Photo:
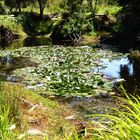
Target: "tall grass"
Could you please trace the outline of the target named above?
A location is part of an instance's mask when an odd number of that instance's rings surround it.
[[[0,139],[5,140],[6,140],[10,137],[14,135],[13,134],[11,130],[10,132],[10,127],[11,127],[13,123],[12,118],[10,121],[9,116],[9,109],[6,109],[3,105],[3,110],[0,110]]]
[[[19,95],[16,94],[16,89],[14,90],[9,87],[11,86],[4,87],[6,86],[3,86],[0,82],[0,139],[5,140],[12,139],[14,137],[14,133],[10,130],[10,127],[15,123],[19,123],[19,103],[20,103],[19,99]]]
[[[140,138],[140,97],[135,97],[129,98],[129,96],[127,96],[127,99],[121,99],[123,103],[123,105],[121,105],[121,111],[117,109],[114,109],[115,113],[115,115],[101,114],[103,115],[93,115],[91,116],[101,117],[101,124],[105,122],[106,120],[110,120],[110,124],[109,124],[103,129],[97,130],[95,128],[96,134],[94,131],[93,136],[96,139],[113,140],[139,140]]]

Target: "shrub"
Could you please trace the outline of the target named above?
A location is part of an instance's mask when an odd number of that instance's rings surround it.
[[[17,18],[12,15],[0,15],[0,19],[1,23],[0,21],[0,26],[3,26],[7,28],[12,31],[12,32],[17,33],[21,35],[25,34],[23,32],[23,30],[21,25],[18,21]]]

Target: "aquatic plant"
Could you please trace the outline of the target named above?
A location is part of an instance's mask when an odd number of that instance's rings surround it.
[[[44,88],[46,88],[46,93],[49,91],[55,93],[53,94],[66,95],[83,95],[81,96],[89,95],[93,95],[100,92],[106,92],[111,90],[112,86],[112,81],[103,77],[99,73],[95,72],[94,71],[95,67],[97,69],[102,67],[101,64],[102,60],[99,59],[103,58],[107,58],[110,59],[117,58],[121,57],[122,54],[117,53],[117,54],[110,51],[109,50],[105,52],[98,49],[97,50],[87,46],[79,47],[73,48],[75,47],[49,46],[41,46],[43,47],[34,48],[30,47],[26,48],[22,48],[14,50],[11,53],[10,51],[4,52],[4,51],[0,53],[2,56],[10,54],[16,57],[25,56],[30,57],[39,64],[38,67],[28,68],[21,69],[14,71],[15,74],[22,77],[23,74],[26,75],[24,80],[22,81],[28,85],[32,85],[33,82],[35,86],[38,83],[42,83]]]

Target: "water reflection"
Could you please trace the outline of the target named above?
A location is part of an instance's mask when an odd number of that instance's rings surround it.
[[[12,55],[8,55],[4,57],[0,57],[0,79],[7,81],[10,81],[14,82],[18,81],[19,78],[15,77],[11,75],[14,70],[26,67],[37,67],[38,65],[38,63],[36,63],[32,61],[31,61],[29,57],[13,57]]]
[[[52,42],[50,38],[46,37],[38,37],[32,36],[30,37],[17,39],[15,40],[11,43],[7,45],[7,44],[1,46],[0,44],[0,49],[15,49],[23,47],[28,47],[39,46],[48,45],[52,45]]]
[[[52,44],[52,42],[50,38],[42,37],[28,37],[23,41],[24,43],[23,44],[25,45],[22,45],[27,47],[30,46],[37,46],[50,45]]]
[[[124,88],[128,91],[127,92],[131,93],[136,94],[140,88],[140,61],[137,61],[129,57],[125,58],[117,59],[114,60],[102,59],[102,65],[103,63],[102,67],[97,67],[99,68],[95,69],[96,73],[97,71],[113,79],[117,79],[124,78],[125,82],[123,84]]]
[[[132,66],[133,73],[131,74],[130,75],[130,70],[128,66],[127,65],[121,66],[120,71],[120,76],[124,78],[126,81],[123,85],[124,85],[124,89],[125,87],[129,93],[137,94],[139,93],[140,85],[140,61],[136,61],[136,60],[134,61],[133,59],[129,59]]]
[[[6,73],[11,73],[13,70],[22,68],[27,67],[35,67],[39,64],[37,63],[36,63],[32,61],[31,61],[29,57],[13,57],[12,55],[8,55],[4,57],[0,57],[0,70],[3,71],[8,72]]]

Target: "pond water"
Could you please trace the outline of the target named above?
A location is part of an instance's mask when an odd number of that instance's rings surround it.
[[[31,61],[29,57],[13,57],[12,55],[8,55],[4,57],[0,57],[0,75],[1,79],[3,79],[5,81],[17,82],[21,80],[19,77],[16,77],[11,75],[14,70],[26,67],[33,67],[39,65],[36,63]]]
[[[114,79],[114,83],[117,82],[118,79],[122,79],[122,78],[126,81],[124,82],[123,83],[124,87],[128,90],[127,91],[131,93],[136,92],[136,89],[140,89],[140,72],[139,74],[140,66],[140,62],[138,61],[136,61],[131,58],[122,56],[121,58],[110,59],[112,58],[110,57],[107,59],[100,59],[100,66],[95,67],[90,71],[95,72],[102,74],[105,77],[109,79]],[[19,57],[13,58],[12,56],[8,55],[4,57],[0,57],[0,67],[1,71],[5,71],[8,75],[8,78],[10,73],[10,72],[16,69],[22,68],[25,67],[37,65],[30,61],[30,58]],[[28,38],[16,40],[5,49],[14,49],[18,48],[35,46],[52,45],[51,39],[46,37],[26,37]],[[3,75],[2,73],[1,75]],[[8,79],[10,79],[9,77]],[[26,63],[27,62],[29,63]]]
[[[106,59],[101,59],[102,62],[102,66],[100,66],[95,69],[93,69],[93,71],[98,72],[106,76],[107,78],[114,79],[114,84],[118,84],[116,83],[120,80],[118,79],[122,79],[123,83],[122,83],[124,87],[127,91],[128,93],[135,94],[138,92],[139,92],[140,86],[140,61],[137,61],[129,57],[123,57],[121,58],[116,59],[112,60]]]
[[[121,72],[123,68],[123,67],[127,67],[128,69],[128,71],[129,75],[133,75],[133,63],[130,63],[130,61],[128,57],[123,57],[125,58],[119,58],[114,60],[102,59],[101,58],[102,63],[102,67],[98,67],[92,71],[95,71],[101,73],[111,78],[119,79],[124,77],[123,76],[122,74],[121,76]]]
[[[35,70],[43,75],[40,76],[44,76],[44,71],[49,73],[50,74],[49,66],[52,67],[52,63],[53,63],[54,67],[53,69],[55,73],[57,69],[55,66],[60,66],[64,71],[66,67],[63,68],[63,64],[68,67],[70,72],[72,66],[74,71],[70,74],[70,76],[75,76],[75,81],[77,80],[77,76],[82,76],[86,77],[88,73],[94,74],[95,73],[101,74],[103,78],[107,79],[112,80],[114,81],[114,85],[118,84],[119,79],[124,79],[123,85],[128,92],[134,94],[138,93],[138,89],[140,89],[140,61],[133,60],[132,58],[124,56],[123,55],[118,58],[113,58],[110,56],[107,58],[102,57],[102,58],[98,60],[98,56],[94,58],[91,59],[92,56],[92,54],[90,54],[90,49],[86,52],[83,50],[81,50],[81,53],[86,53],[86,54],[83,58],[81,57],[77,57],[77,59],[76,59],[68,54],[67,50],[64,50],[64,53],[61,51],[66,48],[59,48],[56,47],[52,48],[48,48],[48,50],[45,50],[44,55],[42,52],[38,52],[38,56],[42,55],[43,54],[47,60],[47,61],[42,58],[38,58],[45,62],[46,67],[42,67],[42,70],[39,69]],[[118,101],[112,97],[104,95],[100,92],[96,97],[90,97],[92,96],[86,97],[79,97],[75,96],[71,97],[65,97],[55,98],[59,101],[63,103],[63,102],[67,102],[69,104],[74,108],[80,112],[85,115],[85,114],[102,113],[110,112],[113,111],[109,109],[104,106],[119,106],[119,101]],[[24,56],[14,57],[11,55],[7,55],[3,57],[0,57],[0,76],[7,81],[18,82],[23,79],[19,77],[12,76],[13,71],[17,70],[15,69],[20,69],[28,67],[38,67],[38,63],[33,62],[30,57]],[[31,48],[32,47],[37,47],[47,45],[51,45],[51,47],[53,46],[51,40],[47,38],[42,37],[36,38],[35,37],[29,38],[29,37],[24,40],[20,40],[13,42],[9,48],[12,53],[12,49],[21,48],[26,47],[26,50]],[[83,74],[84,75],[82,75],[77,72],[79,69],[78,65],[79,67],[81,64],[80,62],[81,58],[83,62],[83,60],[90,59],[92,61],[86,61],[86,62],[82,64]],[[93,62],[96,58],[98,62],[99,60],[99,65],[94,66],[93,68],[89,69],[88,65]],[[24,50],[25,55],[33,53],[33,57],[34,55],[32,48],[30,52]],[[74,53],[81,54],[78,52],[76,52],[76,48],[68,48],[69,52],[74,49]],[[67,72],[65,70],[61,78],[65,80]],[[100,55],[104,55],[107,50],[103,50],[102,54]],[[63,58],[69,58],[69,61],[64,60]],[[83,49],[86,48],[88,49],[88,46],[84,46]],[[75,59],[75,63],[71,63],[72,61],[74,59]],[[50,79],[50,75],[48,75],[47,78]],[[52,52],[51,56],[48,51]],[[51,62],[51,58],[55,59]],[[76,75],[72,75],[75,71]],[[60,77],[60,73],[56,74]],[[69,85],[70,84],[65,82],[65,84]],[[58,59],[62,57],[61,61]],[[67,54],[67,57],[63,56]],[[71,66],[68,66],[70,62]],[[91,81],[87,81],[88,84]],[[41,49],[44,51],[44,48]],[[55,78],[54,76],[53,74],[53,78]],[[41,85],[43,85],[42,82]],[[81,79],[84,80],[86,79]]]

